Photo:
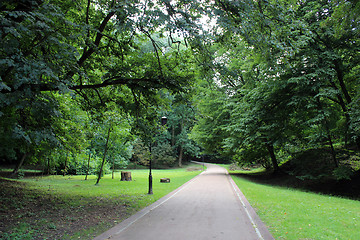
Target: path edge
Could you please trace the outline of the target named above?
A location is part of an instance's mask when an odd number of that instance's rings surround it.
[[[113,227],[94,238],[92,239],[95,240],[104,240],[111,239],[125,230],[137,221],[153,210],[161,205],[170,199],[183,189],[194,181],[201,175],[206,171],[206,170],[200,173],[196,176],[185,183],[176,189],[161,198],[148,206],[140,210]]]
[[[226,169],[225,170],[227,171],[227,175],[230,182],[232,186],[234,191],[235,191],[239,198],[239,199],[243,205],[243,206],[249,215],[250,220],[255,224],[254,228],[256,227],[259,232],[264,240],[274,240],[274,238],[270,232],[269,232],[268,228],[260,218],[254,209],[250,204],[243,193],[242,192],[234,181],[231,176]]]

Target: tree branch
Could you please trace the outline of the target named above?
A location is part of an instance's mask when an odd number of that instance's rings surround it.
[[[161,52],[161,48],[157,45],[156,41],[152,38],[150,33],[141,27],[141,29],[140,30],[147,35],[147,36],[151,41],[157,58],[159,69],[162,77],[163,75],[162,67],[161,63],[160,58],[158,51],[159,49]]]
[[[88,0],[86,11],[86,14],[85,21],[88,29],[89,26],[89,12],[90,8],[91,0]],[[87,39],[90,39],[90,29],[87,30]],[[84,48],[83,54],[85,54],[87,52],[88,48],[86,45]]]
[[[103,20],[99,28],[98,29],[95,41],[94,42],[94,46],[97,47],[99,46],[101,39],[103,35],[102,33],[104,30],[111,17],[113,17],[115,13],[114,11],[110,11],[106,17]],[[79,66],[83,64],[86,60],[87,59],[95,52],[95,48],[94,47],[90,47],[88,51],[84,52],[80,58],[77,62],[77,63]],[[72,75],[74,74],[69,74]]]
[[[155,79],[139,78],[135,79],[115,77],[109,80],[109,79],[102,82],[103,83],[94,84],[80,85],[68,86],[69,89],[73,90],[92,89],[96,89],[108,86],[117,85],[123,85],[131,83],[146,82],[159,82]],[[20,86],[20,87],[16,89],[10,86],[11,90],[3,89],[0,92],[1,93],[11,93],[22,90],[27,89],[34,91],[42,92],[43,91],[58,91],[60,90],[59,86],[53,86],[49,84],[25,84]]]

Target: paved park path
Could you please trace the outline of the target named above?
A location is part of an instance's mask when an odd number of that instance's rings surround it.
[[[94,239],[99,240],[109,239],[118,240],[206,240],[215,239],[230,240],[234,239],[238,240],[242,240],[262,239],[267,240],[273,238],[243,195],[224,168],[211,164],[206,164],[207,170],[171,193],[122,222]]]

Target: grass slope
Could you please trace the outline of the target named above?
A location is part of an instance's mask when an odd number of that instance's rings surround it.
[[[276,239],[360,239],[360,203],[359,201],[326,195],[317,194],[294,189],[257,183],[239,176],[233,175],[233,179],[244,194],[250,203],[255,209],[260,217],[269,228],[270,231]]]

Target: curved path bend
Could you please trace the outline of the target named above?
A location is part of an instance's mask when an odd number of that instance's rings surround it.
[[[95,238],[95,240],[102,240],[106,239],[119,240],[141,240],[145,239],[154,240],[208,240],[213,239],[230,240],[234,239],[239,240],[245,240],[274,239],[229,175],[225,169],[216,165],[210,164],[206,164],[207,170],[171,193],[149,206],[102,234]]]

